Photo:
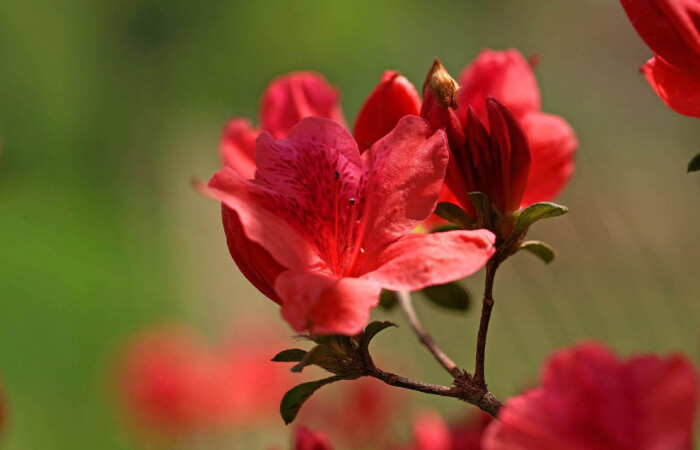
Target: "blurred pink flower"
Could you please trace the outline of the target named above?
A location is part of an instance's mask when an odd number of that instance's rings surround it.
[[[695,416],[698,402],[698,381],[696,373],[688,361],[680,356],[660,357],[647,355],[621,360],[602,345],[595,343],[585,343],[557,352],[549,360],[542,373],[542,387],[510,399],[499,413],[499,418],[487,430],[482,444],[485,450],[550,449],[589,450],[688,450],[692,448]]]
[[[236,340],[218,347],[207,346],[193,331],[186,328],[173,326],[148,329],[135,335],[126,349],[119,371],[120,391],[128,413],[139,428],[166,435],[179,435],[225,427],[251,426],[276,417],[279,403],[285,391],[293,385],[294,381],[287,369],[270,361],[282,344],[278,341],[264,337],[251,336],[244,340]]]
[[[296,331],[307,330],[322,334],[334,333],[352,335],[361,331],[368,321],[370,308],[376,306],[381,288],[410,291],[463,278],[481,268],[493,253],[493,234],[485,230],[448,232],[430,235],[410,234],[434,210],[449,157],[444,133],[431,129],[422,118],[404,117],[391,132],[361,155],[354,139],[342,125],[327,119],[308,117],[292,128],[286,139],[276,141],[270,133],[264,131],[256,141],[256,171],[254,180],[248,180],[228,166],[217,172],[208,187],[235,214],[237,228],[226,227],[229,243],[242,239],[254,244],[254,251],[245,255],[251,272],[271,274],[268,278],[256,277],[262,292],[274,291],[273,299],[281,304],[283,316]],[[241,245],[230,248],[235,259]],[[268,270],[272,263],[280,271],[273,274]]]
[[[656,55],[642,67],[642,71],[657,95],[671,108],[680,114],[700,118],[700,0],[621,0],[621,3],[638,34]]]
[[[313,431],[304,427],[297,427],[294,431],[292,450],[333,450],[333,446],[325,433],[321,431]]]
[[[486,428],[493,420],[491,416],[479,410],[475,410],[463,419],[449,424],[436,412],[432,411],[423,412],[414,419],[413,426],[413,443],[405,450],[480,450],[482,437]]]

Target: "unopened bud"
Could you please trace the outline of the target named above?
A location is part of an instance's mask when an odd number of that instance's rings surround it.
[[[457,96],[459,89],[459,85],[450,75],[436,57],[427,75],[423,87],[423,92],[425,93],[426,88],[430,88],[435,98],[436,103],[443,108],[449,107],[455,109],[457,108]]]

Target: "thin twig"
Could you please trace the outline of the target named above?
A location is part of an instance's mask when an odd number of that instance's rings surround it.
[[[484,374],[486,341],[491,313],[494,304],[493,293],[493,289],[495,274],[500,263],[493,259],[486,265],[486,276],[481,316],[477,339],[476,360],[474,376],[474,380],[486,387]]]
[[[444,386],[431,384],[413,380],[373,367],[367,372],[367,375],[378,379],[389,385],[434,395],[455,398],[459,399],[474,405],[493,416],[496,417],[502,405],[500,401],[484,387],[467,374],[463,373],[455,381],[455,386]]]
[[[419,339],[439,363],[455,378],[463,374],[457,366],[440,348],[428,332],[422,326],[413,307],[411,297],[409,292],[397,292],[398,302],[406,317],[410,326]]]

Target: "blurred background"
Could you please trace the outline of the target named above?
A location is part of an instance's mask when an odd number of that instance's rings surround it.
[[[514,256],[498,273],[486,371],[491,390],[504,398],[537,381],[541,361],[554,349],[587,338],[602,340],[622,353],[682,351],[698,362],[700,176],[685,174],[686,164],[698,150],[700,124],[666,109],[637,71],[651,54],[633,30],[618,3],[608,0],[369,1],[226,1],[146,0],[98,1],[2,0],[0,10],[0,378],[10,414],[0,444],[1,449],[128,449],[142,446],[124,418],[111,379],[115,358],[133,333],[153,324],[176,321],[189,325],[214,341],[232,330],[256,332],[263,328],[284,339],[293,333],[280,319],[277,306],[249,286],[227,254],[218,205],[197,195],[188,184],[192,175],[206,179],[219,167],[218,144],[222,125],[233,115],[257,119],[259,97],[273,76],[295,69],[317,70],[342,91],[342,104],[349,124],[385,69],[397,69],[419,86],[435,55],[455,75],[484,48],[515,48],[541,56],[537,71],[544,111],[565,116],[580,137],[576,175],[558,202],[569,206],[571,214],[536,226],[529,236],[547,241],[558,250],[558,258],[548,267],[527,253]],[[471,369],[479,308],[455,315],[416,299],[416,306],[427,328],[459,364]],[[405,326],[383,332],[374,345],[379,353],[398,354],[408,373],[434,383],[450,382]],[[230,448],[287,447],[288,431],[277,416],[266,427],[229,436]],[[449,400],[408,393],[409,411],[428,407],[456,415],[467,406]],[[467,284],[478,299],[484,274],[476,274]],[[395,425],[400,433],[410,433],[410,411]],[[398,311],[374,313],[374,317],[404,322]],[[268,318],[266,322],[243,320],[252,315]]]

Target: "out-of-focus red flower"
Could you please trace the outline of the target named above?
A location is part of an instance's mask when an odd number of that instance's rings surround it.
[[[510,399],[499,413],[499,419],[487,429],[482,446],[488,450],[540,449],[597,450],[688,450],[692,448],[694,422],[698,400],[698,380],[694,370],[687,360],[680,356],[660,357],[648,355],[622,360],[598,343],[586,343],[554,353],[542,372],[542,387]]]
[[[327,119],[308,117],[295,126],[285,139],[276,141],[269,132],[263,132],[256,142],[256,176],[250,181],[228,166],[212,177],[209,187],[227,208],[235,212],[241,229],[228,242],[240,238],[240,231],[282,270],[270,285],[285,318],[295,330],[326,334],[356,334],[367,324],[370,309],[376,305],[381,288],[412,291],[462,278],[481,268],[493,253],[494,236],[486,230],[449,232],[431,235],[410,234],[412,230],[434,210],[449,157],[444,133],[434,130],[420,117],[404,117],[389,134],[361,154],[354,139],[342,125]],[[259,257],[252,257],[251,270],[257,273],[269,274],[269,262],[255,264]]]
[[[380,448],[384,448],[385,444],[392,441],[391,430],[392,422],[397,416],[396,412],[400,410],[405,402],[404,391],[395,389],[371,377],[363,377],[348,383],[338,383],[326,390],[314,395],[312,401],[312,408],[306,411],[302,418],[302,423],[317,424],[320,428],[328,430],[336,443],[341,442],[353,448],[362,448],[369,446]]]
[[[203,343],[194,332],[186,328],[172,326],[149,329],[134,336],[126,349],[119,373],[120,391],[128,413],[140,429],[174,436],[226,427],[249,426],[276,417],[279,401],[283,394],[294,382],[287,370],[269,361],[279,348],[279,343],[271,339],[255,337],[243,340],[238,339],[217,347],[212,347]]]
[[[438,413],[433,411],[423,412],[414,419],[413,426],[413,442],[405,450],[481,450],[481,442],[485,429],[494,420],[491,416],[479,410],[473,412],[462,420],[448,424]]]
[[[621,3],[638,34],[656,55],[642,69],[647,79],[658,96],[671,108],[680,114],[700,118],[700,95],[697,90],[700,85],[700,1],[694,0],[621,0]]]
[[[333,450],[333,446],[327,435],[323,432],[310,430],[304,427],[296,427],[294,433],[292,449],[295,450]]]

